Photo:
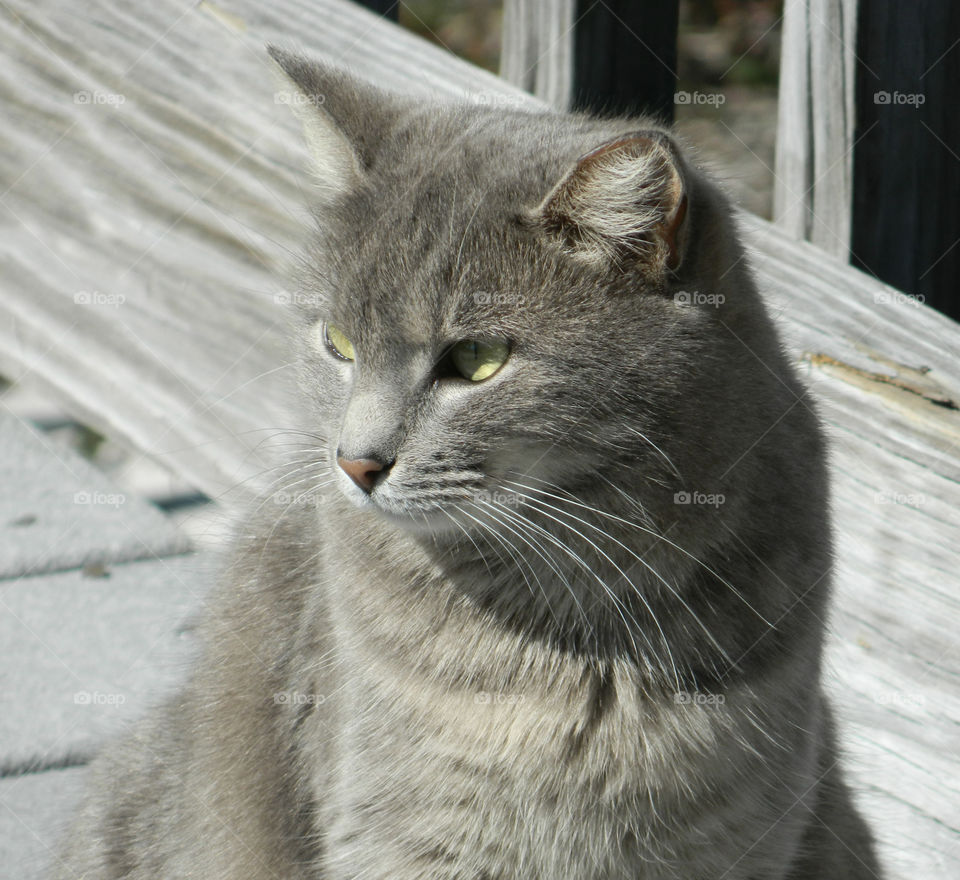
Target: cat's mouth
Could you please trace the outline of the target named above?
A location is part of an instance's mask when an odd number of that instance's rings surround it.
[[[341,492],[354,507],[380,516],[412,532],[436,534],[454,531],[458,526],[450,514],[444,501],[435,498],[423,499],[409,496],[399,490],[388,480],[378,483],[370,491],[366,491],[348,479],[337,479]]]
[[[336,487],[352,507],[393,524],[409,532],[436,537],[515,530],[517,521],[522,520],[520,484],[510,485],[513,481],[493,477],[483,461],[432,462],[409,469],[403,461],[386,467],[372,468],[377,463],[371,459],[338,461]],[[359,467],[368,467],[364,474],[358,474]]]

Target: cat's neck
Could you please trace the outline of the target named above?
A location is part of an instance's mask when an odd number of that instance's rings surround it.
[[[691,595],[707,567],[670,543],[656,549],[646,545],[642,556],[629,544],[631,531],[625,524],[610,523],[603,543],[589,535],[585,524],[560,547],[545,540],[524,546],[507,532],[501,545],[456,533],[433,537],[394,526],[361,511],[340,510],[328,523],[331,536],[325,559],[334,613],[347,641],[370,648],[425,676],[444,680],[445,686],[467,686],[498,693],[519,676],[548,679],[553,668],[598,669],[617,662],[630,665],[651,689],[676,690],[715,674],[718,665],[731,660],[731,650],[713,634],[713,621]],[[691,641],[689,633],[698,627],[702,638]]]

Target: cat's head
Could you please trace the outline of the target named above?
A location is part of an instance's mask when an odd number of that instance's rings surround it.
[[[296,56],[270,50],[289,80],[313,155],[317,235],[306,265],[300,319],[304,392],[312,410],[312,429],[326,437],[334,484],[355,505],[400,523],[440,530],[484,524],[496,514],[508,529],[513,508],[526,498],[576,497],[587,505],[626,500],[656,519],[677,512],[678,492],[723,493],[734,470],[752,480],[751,448],[776,418],[784,372],[776,343],[745,269],[724,199],[692,164],[667,130],[647,120],[596,120],[583,116],[421,100],[385,93],[360,80]]]

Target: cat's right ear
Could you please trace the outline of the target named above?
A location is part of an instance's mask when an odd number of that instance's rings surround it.
[[[582,155],[532,213],[531,219],[544,231],[561,242],[572,256],[594,263],[629,260],[657,280],[678,270],[683,261],[688,235],[688,184],[682,158],[676,146],[665,132],[650,130],[625,133]]]
[[[396,101],[369,84],[338,69],[274,46],[268,46],[267,51],[275,63],[274,72],[278,83],[277,102],[288,104],[302,123],[311,157],[315,182],[322,198],[331,201],[362,186],[384,132],[389,130],[391,118],[396,113]]]

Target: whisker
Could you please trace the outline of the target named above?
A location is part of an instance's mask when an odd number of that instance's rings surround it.
[[[742,594],[738,589],[731,584],[712,568],[697,557],[661,533],[573,498],[565,498],[525,484],[518,484],[529,490],[541,494],[559,501],[564,501],[603,517],[614,520],[622,524],[638,530],[666,544],[680,553],[702,568],[735,594],[759,619],[773,629],[775,624],[766,619]],[[504,482],[513,482],[508,480]]]
[[[528,546],[552,569],[551,563],[529,539],[511,525],[504,517],[509,517],[509,513],[505,508],[497,507],[486,501],[480,501],[482,505],[489,509],[492,517]],[[562,627],[554,611],[541,581],[534,568],[530,565],[530,569],[536,579],[546,605],[558,628]],[[576,596],[571,592],[576,601]]]
[[[550,569],[562,582],[567,591],[573,600],[582,619],[592,636],[596,636],[594,628],[569,580],[565,575],[557,562],[542,544],[534,539],[529,530],[529,524],[525,518],[518,515],[504,507],[500,507],[502,514],[512,520],[516,526],[523,534],[514,532],[543,559]]]
[[[511,544],[496,531],[476,517],[474,517],[461,508],[461,512],[476,523],[480,528],[488,533],[492,536],[504,547],[511,558],[516,564],[517,569],[521,574],[532,596],[535,596],[532,584],[524,571],[519,558],[513,553],[517,549]]]
[[[608,554],[596,543],[569,523],[540,509],[541,514],[563,526],[585,541],[612,566],[623,578],[643,604],[658,630],[671,663],[678,690],[680,689],[679,675],[669,642],[657,616],[646,597],[637,589],[627,574],[612,557]],[[520,494],[526,500],[554,510],[572,518],[599,532],[622,546],[653,574],[661,580],[667,588],[673,591],[669,584],[644,560],[603,530],[556,507],[549,505],[521,492]],[[528,489],[513,481],[505,481]]]
[[[524,517],[525,522],[575,561],[600,584],[605,594],[614,604],[614,609],[620,617],[631,642],[636,657],[641,657],[642,653],[639,648],[634,637],[634,633],[626,619],[624,612],[629,616],[636,629],[645,639],[653,657],[657,657],[657,652],[645,631],[610,587],[590,566],[579,554],[550,532],[528,518]],[[594,548],[602,555],[606,555],[595,544]],[[576,531],[566,524],[561,522],[565,526],[572,531]],[[677,675],[679,688],[679,678],[674,664],[674,670]]]
[[[485,556],[480,548],[467,528],[454,517],[452,513],[444,507],[440,507],[441,512],[451,521],[470,542],[476,550],[478,557],[483,563],[487,571],[488,576],[493,580],[494,576],[493,572]],[[461,512],[457,504],[453,505],[455,511]]]
[[[682,596],[677,588],[669,583],[655,568],[624,543],[603,529],[587,521],[559,508],[537,499],[528,499],[533,503],[549,508],[562,515],[567,516],[608,538],[623,549],[653,575],[681,604],[703,631],[727,662],[732,662],[732,660],[710,630]],[[642,593],[629,579],[628,583],[653,616],[653,612]]]

